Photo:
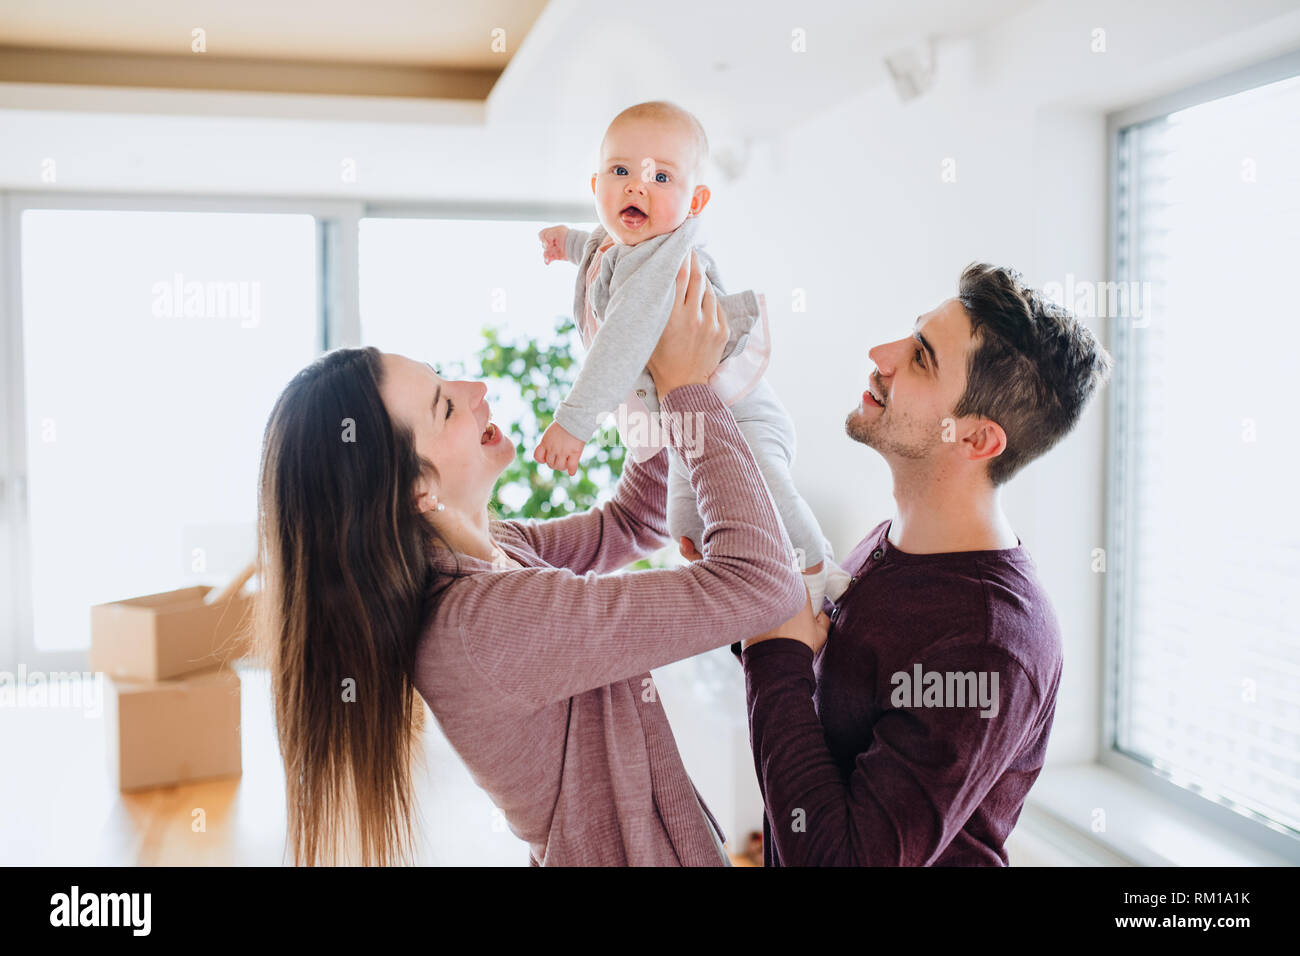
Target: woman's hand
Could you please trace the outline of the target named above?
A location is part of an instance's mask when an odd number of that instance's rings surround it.
[[[717,307],[715,296],[693,249],[677,273],[673,309],[647,366],[661,400],[675,388],[683,385],[707,383],[720,361],[728,339],[729,331],[724,315]]]

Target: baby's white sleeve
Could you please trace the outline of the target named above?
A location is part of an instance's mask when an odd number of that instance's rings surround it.
[[[572,388],[556,410],[555,419],[568,433],[585,442],[589,440],[603,416],[617,407],[631,389],[648,362],[670,317],[674,301],[676,273],[694,237],[694,228],[679,228],[654,246],[645,246],[648,256],[633,249],[620,256],[612,271],[606,312]]]
[[[566,236],[565,255],[566,260],[579,265],[581,264],[585,247],[591,236],[590,232],[570,228]]]

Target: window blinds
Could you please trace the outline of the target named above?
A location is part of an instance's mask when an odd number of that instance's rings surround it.
[[[1111,320],[1117,362],[1112,442],[1111,612],[1115,629],[1115,746],[1184,786],[1279,828],[1300,832],[1300,401],[1300,76],[1180,111],[1121,130],[1117,149],[1116,280],[1142,290],[1140,308]]]

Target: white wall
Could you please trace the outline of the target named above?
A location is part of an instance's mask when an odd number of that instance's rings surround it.
[[[188,116],[0,109],[0,188],[47,190],[212,194],[512,202],[591,202],[582,173],[589,179],[592,149],[586,130],[549,125],[498,127],[347,120],[318,120],[236,116]],[[87,102],[112,103],[123,109],[139,101],[133,94],[93,92]],[[248,96],[185,94],[185,103],[239,102],[242,110]],[[0,87],[0,107],[10,100],[43,101],[46,97],[19,96]],[[45,162],[53,159],[57,178],[53,184],[41,179]]]
[[[917,316],[953,294],[961,267],[975,259],[1017,267],[1032,284],[1107,279],[1106,113],[1198,82],[1300,46],[1300,14],[1293,3],[1085,3],[1048,0],[968,40],[941,45],[936,86],[927,96],[902,105],[889,87],[875,87],[813,117],[760,150],[739,183],[717,183],[708,216],[715,255],[730,290],[759,285],[769,293],[776,343],[770,378],[796,420],[799,438],[796,480],[841,556],[872,527],[893,514],[889,472],[877,454],[844,436],[843,417],[856,405],[871,366],[868,348],[905,334]],[[1010,482],[1003,497],[1013,524],[1036,561],[1061,623],[1066,661],[1048,763],[1092,761],[1099,750],[1103,580],[1091,571],[1091,549],[1105,545],[1103,507],[1106,400],[1093,402],[1072,435]],[[790,312],[794,289],[806,290],[807,314]],[[941,181],[941,163],[950,157],[956,163],[956,182]],[[1106,53],[1091,52],[1094,28],[1105,29]],[[1104,318],[1088,323],[1108,342]]]

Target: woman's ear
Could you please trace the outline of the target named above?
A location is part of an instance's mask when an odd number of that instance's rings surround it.
[[[422,514],[442,510],[442,506],[437,497],[437,488],[430,484],[428,485],[418,485],[416,491],[416,498],[415,502],[417,513]]]

